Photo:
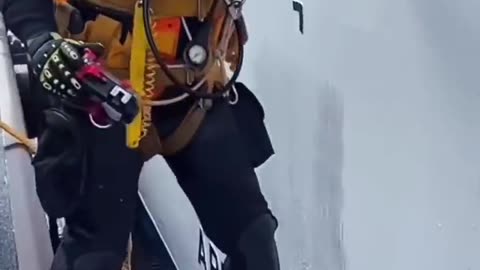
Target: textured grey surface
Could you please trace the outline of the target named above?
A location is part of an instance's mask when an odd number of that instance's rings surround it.
[[[5,156],[4,145],[6,145],[6,140],[4,132],[0,129],[0,205],[0,270],[17,270],[18,268],[17,256],[15,238],[11,202],[10,193],[11,191],[6,166],[7,161]],[[3,49],[5,45],[6,33],[2,15],[0,12],[0,42]],[[2,119],[1,109],[0,111],[0,119]],[[6,79],[4,77],[0,76],[0,78]]]
[[[10,264],[12,268],[0,268],[0,270],[10,269],[19,270],[44,270],[48,268],[52,258],[52,253],[45,215],[41,207],[35,190],[34,173],[29,155],[23,148],[13,147],[5,151],[1,159],[2,184],[8,183],[8,189],[2,188],[3,195],[9,197],[9,206],[2,207],[1,211],[11,211],[10,219],[0,220],[0,224],[6,224],[12,228],[12,223],[14,230],[10,230],[7,246],[10,252],[16,251],[16,255],[18,259],[18,269],[14,264],[11,257],[0,253],[0,259]],[[21,133],[25,133],[22,111],[6,38],[5,26],[0,22],[0,80],[2,84],[0,100],[0,117],[15,130]],[[14,138],[5,134],[1,140],[2,150],[4,145],[10,145],[17,142]]]
[[[17,270],[18,268],[16,248],[14,233],[12,213],[10,198],[10,192],[9,183],[6,170],[6,162],[4,148],[4,132],[0,130],[0,201],[0,270]]]
[[[277,235],[282,270],[344,270],[346,262],[343,241],[343,189],[342,176],[344,153],[344,104],[342,91],[318,70],[322,63],[313,50],[321,41],[318,30],[314,27],[318,22],[311,2],[304,1],[305,25],[305,34],[301,35],[299,29],[298,14],[292,10],[292,1],[281,1],[268,0],[259,2],[248,2],[246,13],[251,38],[246,49],[245,67],[241,78],[257,95],[265,107],[267,124],[276,150],[275,156],[259,169],[261,186],[273,210],[280,222]],[[266,11],[273,11],[268,13],[268,20],[264,16]]]
[[[480,178],[480,79],[479,75],[480,65],[480,23],[478,19],[479,1],[414,0],[396,1],[370,0],[365,1],[303,0],[305,13],[305,36],[293,36],[290,31],[297,28],[296,14],[289,9],[292,1],[247,2],[251,35],[243,77],[261,98],[266,108],[268,122],[278,154],[261,169],[262,185],[281,222],[278,236],[283,270],[317,269],[382,270],[423,270],[480,269],[480,218],[478,214]],[[325,81],[334,86],[332,91],[325,91]]]

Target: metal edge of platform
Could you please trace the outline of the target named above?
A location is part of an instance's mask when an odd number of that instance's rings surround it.
[[[18,142],[4,132],[0,131],[1,147],[0,152],[0,171],[1,177],[0,182],[0,266],[0,270],[46,270],[51,262],[53,255],[49,238],[46,217],[41,207],[36,194],[33,169],[29,153],[20,147],[10,147]],[[22,109],[9,49],[7,38],[7,33],[2,14],[0,12],[0,82],[2,86],[0,102],[0,118],[18,132],[26,132]]]
[[[4,148],[7,144],[7,141],[4,130],[0,130],[0,145],[3,145],[0,149],[0,269],[7,270],[14,270],[18,269],[18,258],[17,254],[14,229],[12,211],[13,213],[10,196],[10,185],[7,173],[7,162]],[[0,13],[0,38],[1,46],[5,47],[4,43],[6,43],[6,32],[3,20],[3,14]],[[0,74],[0,82],[6,80],[4,74]],[[0,120],[2,120],[2,111],[0,107]]]

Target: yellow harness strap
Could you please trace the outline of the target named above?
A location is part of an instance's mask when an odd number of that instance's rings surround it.
[[[131,47],[130,70],[130,81],[133,88],[142,99],[150,99],[154,92],[148,93],[145,88],[145,72],[147,60],[147,52],[148,46],[143,25],[143,15],[141,6],[139,4],[135,9],[134,20],[133,35]],[[141,111],[130,125],[128,125],[126,134],[127,146],[131,148],[138,148],[140,141],[148,132],[148,127],[151,122],[151,106],[141,103]]]
[[[205,108],[200,105],[202,104],[194,103],[182,121],[172,134],[171,134],[166,138],[161,141],[154,126],[150,126],[148,133],[140,145],[141,150],[144,160],[148,160],[158,154],[165,156],[173,155],[183,149],[192,140],[204,119],[206,115],[209,104],[205,104]],[[212,88],[208,88],[207,93],[211,93]],[[211,100],[207,100],[206,102],[211,102]]]

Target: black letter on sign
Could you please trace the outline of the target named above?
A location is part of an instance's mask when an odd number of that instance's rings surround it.
[[[205,252],[204,246],[203,235],[202,231],[200,230],[199,248],[198,261],[199,264],[203,264],[205,270],[207,269],[207,266]]]
[[[304,18],[303,5],[301,2],[293,0],[293,10],[298,12],[299,14],[299,29],[302,34],[304,33]]]

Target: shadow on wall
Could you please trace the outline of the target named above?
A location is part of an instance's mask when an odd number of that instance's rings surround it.
[[[258,94],[264,105],[267,113],[266,120],[277,154],[260,169],[262,188],[270,202],[273,210],[280,220],[278,237],[282,269],[307,270],[325,269],[334,270],[345,270],[345,257],[342,240],[342,218],[343,198],[342,177],[343,155],[343,101],[337,90],[330,83],[321,82],[302,66],[300,61],[297,67],[297,59],[284,54],[281,59],[285,63],[294,63],[294,67],[275,62],[278,58],[275,50],[260,46],[259,50],[264,58],[272,61],[256,61],[252,79],[256,84],[254,91]]]
[[[310,237],[310,250],[314,252],[312,259],[314,267],[311,269],[321,269],[344,270],[346,265],[345,251],[343,245],[343,226],[342,215],[344,195],[342,181],[343,157],[343,100],[335,87],[327,83],[320,87],[317,97],[316,115],[312,125],[314,129],[313,137],[312,182],[306,184],[304,192],[308,199],[306,208],[312,207],[305,215],[310,226],[307,230],[314,237]]]

